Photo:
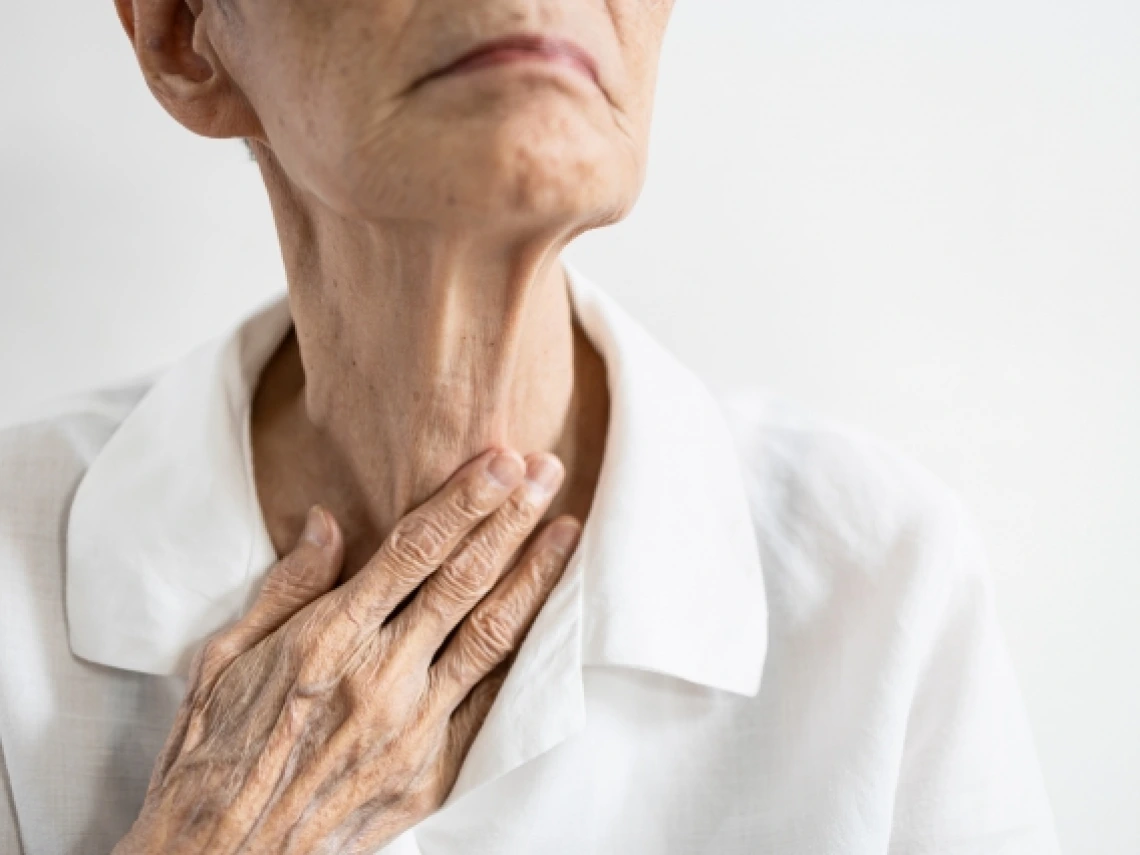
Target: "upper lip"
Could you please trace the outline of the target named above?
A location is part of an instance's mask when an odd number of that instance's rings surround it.
[[[416,85],[436,77],[446,74],[462,64],[480,55],[499,50],[506,50],[510,49],[532,51],[537,54],[558,55],[569,56],[584,66],[596,84],[600,84],[596,62],[592,56],[584,49],[570,40],[538,34],[521,33],[506,36],[481,43],[449,63],[420,79]]]

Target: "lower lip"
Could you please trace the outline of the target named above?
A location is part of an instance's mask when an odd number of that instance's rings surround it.
[[[597,82],[591,69],[583,62],[570,54],[554,51],[514,48],[502,48],[482,52],[453,66],[447,73],[454,74],[524,62],[549,64],[566,67],[578,72],[592,82]]]

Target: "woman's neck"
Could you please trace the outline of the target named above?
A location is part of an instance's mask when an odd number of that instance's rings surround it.
[[[545,518],[568,512],[586,519],[600,467],[609,410],[603,361],[574,320],[559,253],[566,240],[552,238],[508,241],[490,234],[445,234],[424,225],[352,223],[274,200],[289,285],[294,328],[262,372],[253,402],[252,437],[257,488],[269,532],[279,555],[291,548],[309,505],[319,501],[335,514],[346,534],[346,574],[354,573],[367,560],[398,519],[440,487],[460,465],[494,443],[523,452],[553,450],[566,466],[566,480]]]

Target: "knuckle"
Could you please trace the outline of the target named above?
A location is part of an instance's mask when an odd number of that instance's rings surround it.
[[[511,651],[514,641],[515,631],[518,620],[516,612],[508,603],[489,603],[471,615],[471,647],[470,654],[478,666],[485,668],[492,667]]]
[[[478,597],[484,588],[490,575],[491,562],[485,548],[473,543],[454,559],[447,562],[440,572],[438,578],[438,585],[440,592],[447,601],[459,604],[468,602]]]
[[[301,729],[309,711],[315,702],[319,702],[326,695],[313,685],[298,682],[291,687],[283,700],[280,715],[281,721],[285,723],[289,732],[294,733]]]
[[[455,493],[450,504],[451,510],[464,521],[476,520],[486,514],[488,510],[494,507],[498,495],[494,488],[481,477],[474,477],[466,481]]]
[[[310,709],[318,708],[326,715],[336,715],[346,719],[344,712],[346,705],[343,698],[342,680],[335,674],[331,674],[325,669],[314,664],[310,660],[302,663],[295,673],[293,684],[284,700],[282,711],[287,721],[304,722]]]
[[[385,691],[382,695],[381,690],[387,688],[370,673],[359,672],[347,675],[340,680],[337,690],[344,715],[359,732],[359,739],[363,741],[373,740],[383,735],[398,731],[400,725],[399,706]]]
[[[319,622],[305,622],[288,635],[277,654],[281,667],[296,675],[296,679],[302,686],[321,684],[331,677],[336,675],[343,661],[344,643],[347,639],[347,634],[330,634]]]
[[[313,599],[316,592],[300,578],[279,578],[262,590],[260,599],[263,606],[279,618],[287,618],[301,609]]]
[[[401,519],[388,537],[388,551],[398,568],[413,568],[438,565],[444,558],[444,548],[447,541],[446,533],[441,525],[432,517],[420,514],[414,514]]]
[[[321,564],[310,555],[293,555],[283,560],[268,581],[266,587],[275,587],[278,593],[288,596],[305,592],[312,586],[310,580],[322,569]]]
[[[488,525],[479,530],[471,539],[466,547],[483,562],[489,565],[495,563],[508,544],[513,539],[508,527],[497,521],[495,525]]]

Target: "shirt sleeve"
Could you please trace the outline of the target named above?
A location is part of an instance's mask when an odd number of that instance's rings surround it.
[[[926,659],[919,671],[908,722],[896,794],[890,853],[896,855],[1056,855],[1060,850],[1021,695],[996,614],[986,552],[974,520],[956,493],[947,512],[951,542],[930,603],[932,637]]]
[[[22,855],[23,851],[19,837],[14,801],[4,756],[2,743],[0,745],[0,853],[11,853],[11,855]]]

